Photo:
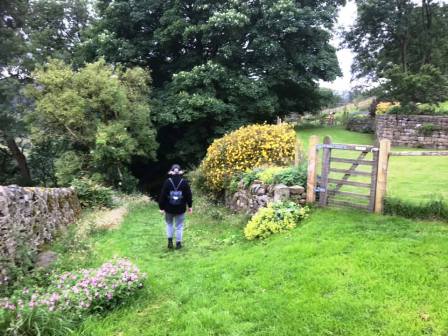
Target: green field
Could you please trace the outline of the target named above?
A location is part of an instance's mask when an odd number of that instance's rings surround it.
[[[448,157],[396,157],[392,156],[389,162],[390,166],[388,178],[388,195],[416,202],[423,201],[441,196],[448,200]],[[325,135],[330,135],[334,143],[357,144],[373,144],[374,140],[373,136],[369,134],[364,134],[348,131],[341,128],[312,128],[298,131],[299,136],[303,143],[306,150],[308,142],[310,135],[316,135],[320,136],[322,140]],[[350,157],[354,157],[355,152],[341,153],[338,151],[339,156]],[[393,148],[394,151],[407,150],[417,151],[422,149],[397,148]],[[352,187],[343,187],[348,191],[359,191]]]
[[[447,335],[448,331],[448,271],[448,239],[448,227],[440,223],[416,222],[400,218],[373,215],[355,211],[322,209],[317,210],[297,228],[288,233],[277,235],[263,242],[246,241],[243,236],[244,217],[232,215],[216,220],[203,213],[189,217],[185,237],[185,249],[169,253],[165,248],[164,225],[156,206],[133,208],[119,230],[106,232],[95,238],[95,253],[89,264],[96,265],[114,256],[128,257],[150,276],[136,300],[103,316],[94,316],[84,322],[77,335],[129,336],[142,335],[189,335],[193,336],[210,335],[373,335]]]

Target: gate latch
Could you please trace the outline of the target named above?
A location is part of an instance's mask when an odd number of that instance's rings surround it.
[[[315,188],[315,192],[326,192],[326,189],[325,188],[317,187]]]

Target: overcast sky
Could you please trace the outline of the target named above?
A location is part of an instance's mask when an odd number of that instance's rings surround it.
[[[330,88],[339,91],[347,91],[359,84],[363,84],[362,80],[359,80],[351,82],[351,67],[353,60],[353,54],[350,49],[340,49],[340,39],[335,35],[330,43],[338,48],[337,55],[339,63],[343,76],[338,78],[332,82],[320,82],[321,86]],[[354,24],[357,14],[356,5],[353,0],[349,0],[345,6],[339,10],[337,25],[338,27],[337,31],[339,31],[343,28],[347,28]],[[435,0],[434,3],[444,4],[448,4],[448,0]],[[421,0],[413,0],[413,2],[420,6]]]
[[[353,60],[353,53],[348,49],[344,49],[340,48],[340,39],[338,36],[334,36],[331,42],[331,44],[338,48],[337,55],[340,67],[344,76],[338,78],[332,82],[322,82],[321,85],[335,90],[342,91],[346,91],[350,90],[355,83],[351,83],[351,67]],[[357,14],[356,7],[354,1],[348,1],[346,5],[342,8],[341,8],[339,12],[337,25],[340,31],[340,28],[346,28],[350,26],[354,23]]]

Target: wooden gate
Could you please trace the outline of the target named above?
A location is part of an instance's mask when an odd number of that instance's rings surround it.
[[[323,144],[317,145],[317,149],[322,149],[322,169],[316,190],[319,196],[319,202],[320,206],[334,205],[337,206],[346,206],[373,211],[375,210],[375,197],[376,193],[379,149],[373,146],[359,145],[337,144],[331,143],[331,138],[326,137]]]

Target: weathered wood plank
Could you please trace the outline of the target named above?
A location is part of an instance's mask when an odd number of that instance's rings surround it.
[[[329,203],[330,206],[333,205],[347,207],[356,208],[364,210],[369,210],[368,206],[366,205],[355,204],[351,202],[345,201],[337,201],[332,199]]]
[[[357,163],[360,165],[368,165],[372,166],[374,163],[374,161],[368,160],[364,160],[348,159],[332,157],[332,162],[352,163]]]
[[[370,188],[372,184],[368,183],[359,182],[344,180],[328,178],[328,183],[331,183],[340,184],[353,186]]]
[[[375,213],[382,213],[384,204],[384,198],[386,194],[387,186],[387,176],[389,156],[390,152],[391,144],[390,140],[386,139],[382,139],[380,142],[380,148],[378,162],[378,166],[376,191],[375,202]]]
[[[351,171],[348,169],[342,169],[334,168],[330,168],[329,172],[342,173],[346,174],[350,173],[350,175],[368,176],[371,176],[372,173],[371,172],[359,171]]]
[[[401,151],[399,152],[390,152],[389,156],[390,155],[393,156],[448,156],[448,151]]]
[[[323,187],[320,192],[319,197],[319,202],[320,206],[326,206],[327,204],[327,200],[328,192],[327,194],[329,170],[331,163],[330,164],[331,156],[331,148],[323,148],[322,174],[321,183]],[[325,136],[324,140],[324,144],[331,144],[332,142],[331,137],[329,136]]]
[[[371,179],[370,197],[369,204],[369,209],[372,213],[373,212],[375,208],[375,199],[377,184],[378,161],[379,156],[379,152],[377,151],[372,153],[373,155],[373,161],[377,163],[372,166]]]
[[[370,195],[360,194],[359,193],[347,192],[336,190],[331,189],[329,190],[328,191],[329,195],[334,196],[339,196],[337,195],[345,196],[358,197],[356,198],[370,199]]]
[[[319,136],[315,135],[310,137],[309,141],[308,164],[307,190],[307,203],[314,203],[316,199],[315,189],[317,185],[317,170],[318,164],[317,145],[320,141]]]
[[[376,147],[369,145],[344,144],[324,144],[320,146],[323,148],[338,149],[343,150],[362,151],[370,151]]]

